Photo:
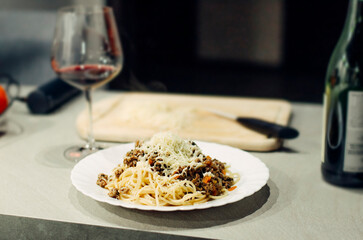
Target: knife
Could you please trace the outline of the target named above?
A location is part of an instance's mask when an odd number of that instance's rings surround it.
[[[236,121],[245,126],[257,132],[267,135],[268,137],[284,139],[293,139],[297,137],[298,137],[299,133],[296,129],[289,127],[277,124],[267,121],[255,118],[243,117],[238,116],[228,113],[213,109],[206,108],[207,111],[223,117],[226,118]]]

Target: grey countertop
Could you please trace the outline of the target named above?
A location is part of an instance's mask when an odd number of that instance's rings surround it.
[[[75,120],[79,112],[85,108],[85,101],[81,96],[54,113],[47,115],[31,115],[23,103],[16,102],[7,114],[7,133],[0,136],[1,190],[0,205],[0,239],[38,239],[47,239],[51,237],[57,239],[73,238],[84,239],[124,238],[129,239],[188,239],[192,237],[201,238],[226,239],[361,239],[363,235],[363,190],[342,188],[331,185],[323,181],[320,173],[322,105],[293,103],[291,124],[301,132],[299,138],[285,142],[281,150],[270,152],[251,152],[266,164],[270,171],[270,178],[266,186],[251,196],[232,204],[215,208],[183,212],[158,212],[127,209],[98,202],[78,192],[71,184],[70,173],[74,165],[63,157],[63,149],[75,143],[83,143],[76,132]],[[94,95],[96,101],[119,93],[97,90]]]

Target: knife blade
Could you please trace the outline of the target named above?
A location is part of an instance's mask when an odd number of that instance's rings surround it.
[[[238,122],[244,126],[257,132],[267,135],[268,137],[284,139],[293,139],[297,137],[298,137],[299,133],[295,128],[290,127],[281,125],[271,122],[255,118],[237,116],[229,113],[224,112],[214,109],[206,108],[207,111],[212,113]]]

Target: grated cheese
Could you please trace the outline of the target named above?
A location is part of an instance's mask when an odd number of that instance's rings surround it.
[[[154,135],[149,141],[145,142],[141,145],[139,149],[144,151],[145,155],[139,159],[142,162],[146,162],[153,154],[157,154],[156,160],[167,166],[164,170],[165,175],[170,175],[177,170],[180,166],[184,167],[188,166],[193,167],[198,167],[201,163],[195,161],[198,159],[203,159],[202,152],[200,148],[196,144],[191,141],[181,139],[179,136],[169,131],[167,132],[161,132]]]
[[[207,176],[214,177],[215,175],[211,172],[205,172],[203,175],[203,177]]]

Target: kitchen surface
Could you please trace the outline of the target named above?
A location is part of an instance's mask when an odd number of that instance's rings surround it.
[[[290,125],[300,131],[299,138],[284,141],[283,146],[278,150],[266,152],[249,152],[260,160],[268,167],[270,175],[266,185],[253,194],[237,202],[215,208],[187,211],[164,212],[129,209],[97,201],[80,193],[71,183],[70,175],[75,163],[68,161],[63,155],[64,148],[81,141],[76,130],[76,118],[85,108],[83,98],[77,97],[72,104],[67,104],[51,115],[29,115],[29,111],[23,103],[15,102],[12,111],[8,112],[8,132],[1,137],[0,156],[2,162],[1,173],[3,181],[1,181],[2,195],[0,202],[1,233],[10,238],[20,238],[24,236],[31,238],[60,238],[64,236],[77,237],[84,239],[115,238],[126,235],[130,239],[149,238],[153,239],[188,238],[233,239],[247,238],[254,239],[265,238],[267,232],[270,239],[360,239],[362,235],[362,190],[337,187],[326,183],[322,178],[320,171],[322,106],[318,104],[292,103],[292,113]],[[96,103],[111,97],[122,95],[122,93],[97,90],[94,95]],[[31,91],[35,87],[25,87],[23,93]],[[105,143],[110,147],[119,143]]]

